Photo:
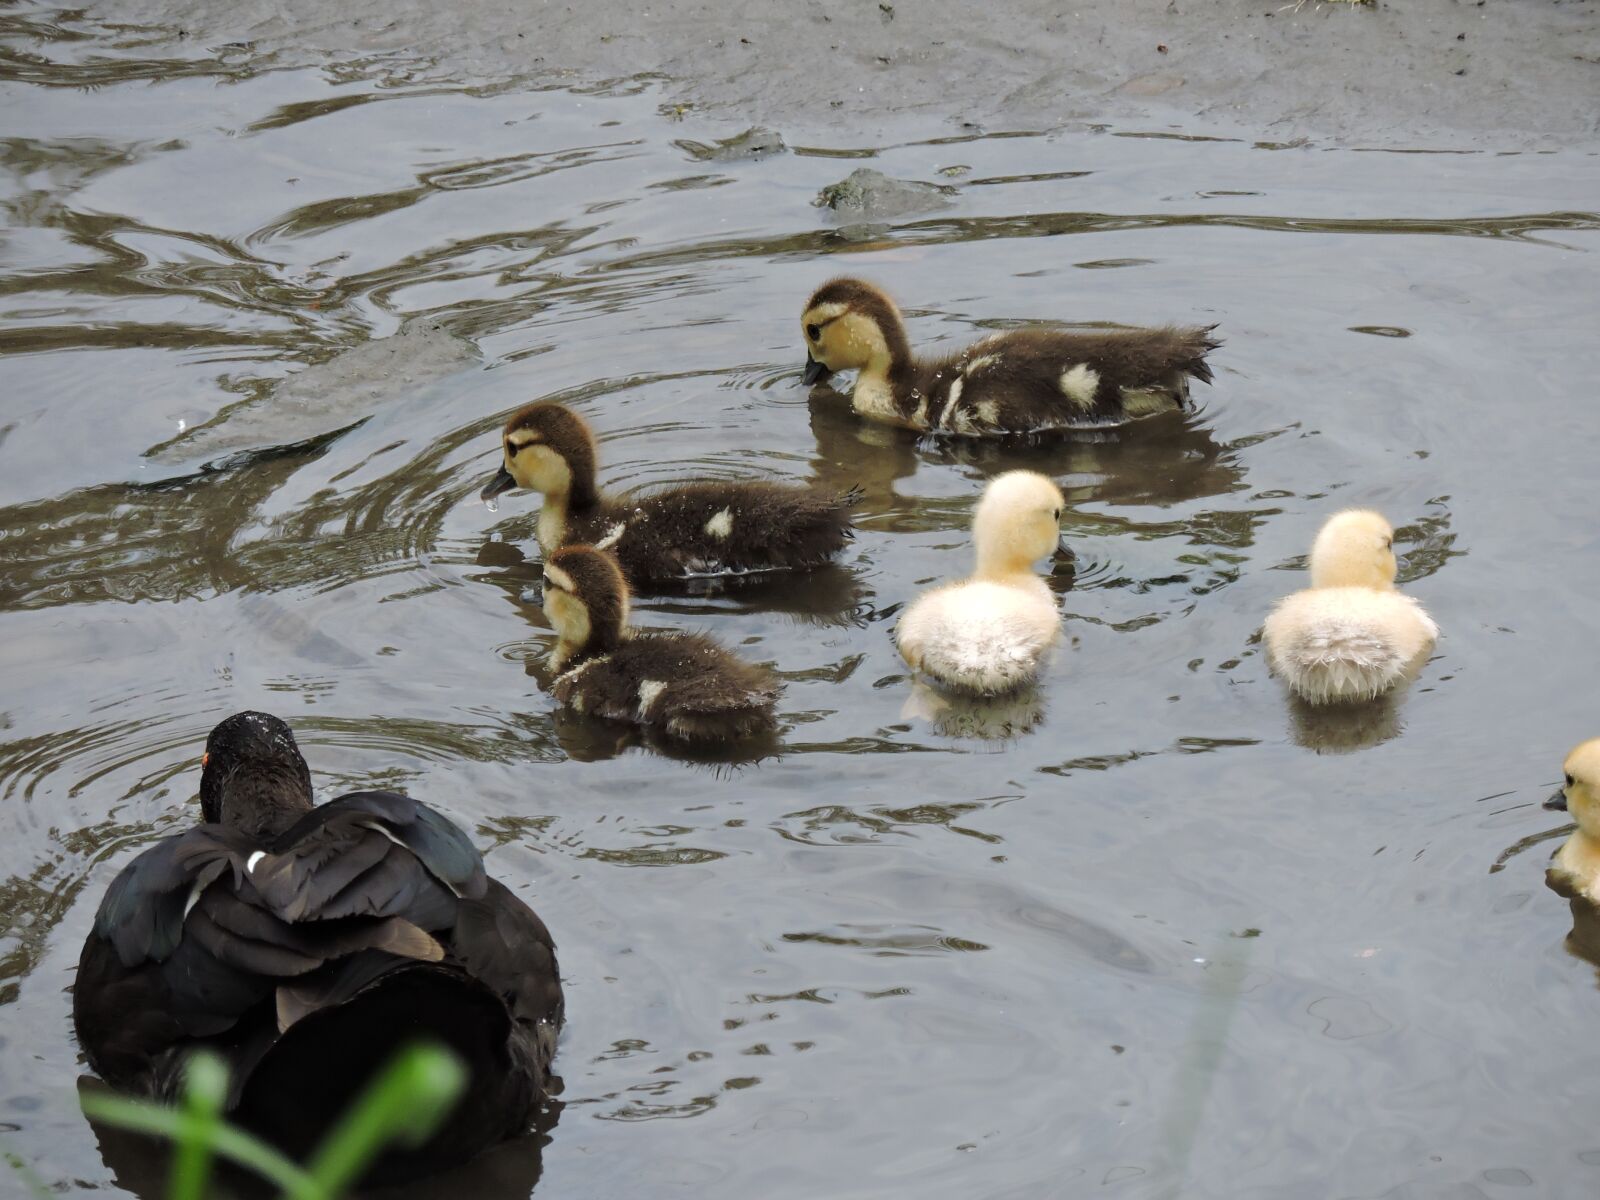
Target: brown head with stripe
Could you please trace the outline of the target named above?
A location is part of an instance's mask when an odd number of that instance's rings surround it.
[[[911,353],[901,314],[891,299],[876,286],[856,278],[837,278],[821,286],[811,296],[802,315],[802,331],[809,355],[803,382],[814,384],[841,370],[868,369],[887,375],[911,365]]]
[[[531,489],[581,509],[596,503],[596,440],[586,421],[565,406],[550,400],[532,404],[511,415],[502,432],[503,466],[480,494],[485,501],[515,488]]]
[[[543,582],[543,609],[559,638],[552,662],[558,670],[575,658],[610,652],[628,637],[629,589],[622,571],[612,555],[587,544],[560,548],[545,559]]]

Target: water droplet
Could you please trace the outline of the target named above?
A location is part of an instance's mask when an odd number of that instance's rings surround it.
[[[483,501],[485,508],[491,513],[497,513],[498,509],[498,502],[493,498],[488,498]]]
[[[177,422],[177,429],[180,434],[186,431],[187,424],[185,419],[180,418]]]

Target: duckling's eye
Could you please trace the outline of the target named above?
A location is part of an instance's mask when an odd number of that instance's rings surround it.
[[[1061,514],[1061,510],[1059,507],[1052,510],[1052,518],[1059,521]]]
[[[1574,784],[1574,778],[1569,772],[1564,778],[1566,787],[1572,787]]]
[[[811,323],[806,326],[806,331],[808,338],[812,341],[817,341],[820,337],[820,326],[815,323]]]
[[[505,451],[508,457],[515,458],[520,446],[508,440],[505,444]]]

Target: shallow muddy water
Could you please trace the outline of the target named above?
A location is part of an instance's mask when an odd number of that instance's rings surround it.
[[[68,988],[100,891],[140,845],[191,820],[204,734],[231,710],[266,707],[294,723],[324,798],[356,786],[402,787],[460,820],[557,935],[571,1018],[558,1054],[566,1104],[541,1153],[534,1137],[411,1194],[579,1197],[1586,1197],[1600,1192],[1600,1134],[1586,1052],[1600,1012],[1595,966],[1566,949],[1569,911],[1541,882],[1565,814],[1540,811],[1572,743],[1600,732],[1594,697],[1600,534],[1593,493],[1600,159],[1588,154],[1393,154],[1175,137],[1165,130],[988,131],[910,120],[892,145],[811,137],[753,159],[712,152],[741,128],[675,112],[647,80],[559,91],[442,80],[386,60],[299,67],[24,7],[5,10],[0,253],[0,928],[0,1143],[63,1193],[157,1194],[146,1162],[101,1147],[77,1110]],[[837,570],[744,592],[641,600],[639,624],[710,631],[783,676],[781,743],[760,763],[679,761],[553,713],[533,668],[550,636],[525,592],[537,577],[533,496],[478,503],[504,414],[535,397],[565,398],[599,429],[607,484],[753,475],[862,486],[861,533]],[[870,428],[800,385],[799,310],[811,287],[842,270],[881,280],[905,303],[915,343],[947,345],[1014,322],[1218,322],[1225,342],[1195,413],[1049,447],[952,446]],[[1075,561],[1055,566],[1070,641],[1032,708],[929,719],[891,646],[894,615],[926,582],[967,569],[970,507],[988,475],[1026,464],[1062,482]],[[1417,685],[1391,710],[1335,723],[1290,708],[1252,638],[1274,598],[1304,583],[1303,556],[1322,517],[1347,504],[1380,506],[1400,528],[1403,578],[1445,631]],[[954,188],[948,207],[853,227],[810,201],[858,165]]]

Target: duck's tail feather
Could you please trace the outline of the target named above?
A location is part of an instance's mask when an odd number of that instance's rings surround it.
[[[1180,339],[1180,356],[1176,366],[1179,371],[1208,384],[1214,383],[1213,372],[1205,357],[1223,344],[1221,339],[1212,336],[1218,324],[1192,327],[1178,331]]]
[[[394,969],[392,957],[378,956],[362,970],[349,970],[320,990],[310,983],[279,990],[279,1010],[297,1017],[243,1079],[233,1120],[298,1159],[304,1158],[371,1079],[403,1045],[422,1039],[442,1044],[464,1062],[471,1080],[457,1109],[428,1142],[418,1148],[386,1156],[367,1181],[395,1178],[459,1162],[514,1131],[507,1126],[525,1118],[540,1087],[534,1047],[513,1036],[512,1021],[504,1000],[459,969],[410,961]]]

